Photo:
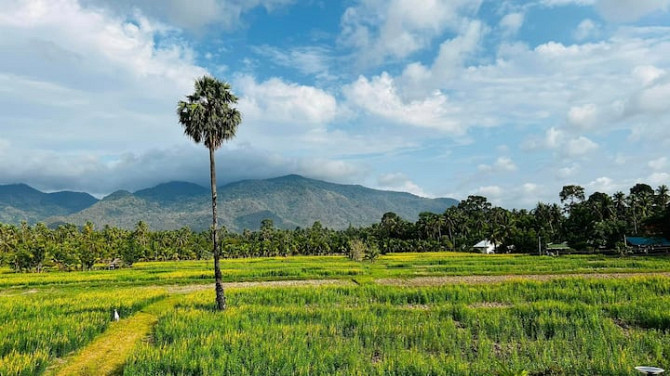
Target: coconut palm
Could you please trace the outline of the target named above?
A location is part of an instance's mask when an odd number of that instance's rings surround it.
[[[231,139],[235,136],[236,130],[241,121],[241,113],[230,105],[237,103],[237,97],[231,93],[229,84],[208,76],[204,76],[196,80],[194,93],[188,96],[186,101],[179,101],[177,111],[179,121],[184,128],[184,133],[197,143],[202,143],[209,149],[212,204],[212,233],[215,277],[216,305],[218,310],[225,310],[226,304],[219,261],[220,257],[219,253],[217,229],[217,200],[215,162],[214,153],[224,142]]]

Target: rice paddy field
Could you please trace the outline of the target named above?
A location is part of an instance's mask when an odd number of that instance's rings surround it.
[[[225,281],[253,283],[227,285],[228,309],[223,313],[215,312],[209,262],[141,263],[128,270],[35,274],[15,274],[5,270],[0,273],[0,375],[95,374],[95,369],[72,372],[73,363],[106,357],[102,350],[96,351],[96,340],[127,324],[128,328],[140,314],[152,315],[151,324],[119,361],[112,374],[137,375],[625,375],[635,374],[634,366],[647,365],[670,369],[670,257],[640,257],[567,256],[557,257],[435,253],[386,255],[373,264],[351,261],[341,256],[223,260]],[[120,311],[122,321],[111,323],[113,309]]]

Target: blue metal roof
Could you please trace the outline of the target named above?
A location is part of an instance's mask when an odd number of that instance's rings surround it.
[[[663,246],[665,247],[670,246],[670,241],[662,237],[627,237],[626,239],[629,244],[633,246]]]

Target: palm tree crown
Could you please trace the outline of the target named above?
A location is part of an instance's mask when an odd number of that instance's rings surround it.
[[[184,133],[198,143],[203,142],[206,147],[212,149],[218,149],[223,142],[234,137],[238,126],[241,122],[241,115],[239,111],[229,105],[236,103],[238,98],[231,93],[229,84],[209,76],[204,76],[195,82],[195,89],[193,94],[187,96],[187,101],[179,101],[177,111],[179,122],[184,126]]]

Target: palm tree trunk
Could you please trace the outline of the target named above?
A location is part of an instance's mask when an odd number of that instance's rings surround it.
[[[212,230],[213,250],[214,262],[215,280],[216,302],[216,309],[222,311],[226,309],[226,300],[222,283],[222,276],[220,266],[220,259],[218,243],[217,202],[216,179],[214,148],[210,146],[209,150],[210,154],[210,173],[211,181],[212,203]]]

